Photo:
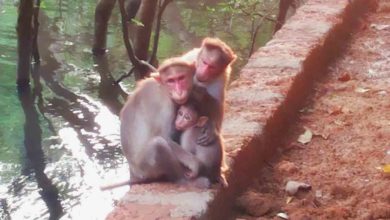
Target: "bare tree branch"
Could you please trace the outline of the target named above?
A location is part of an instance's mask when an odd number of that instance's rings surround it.
[[[154,63],[156,60],[156,56],[158,48],[159,38],[160,37],[161,21],[163,13],[164,12],[167,5],[173,1],[171,0],[159,0],[159,4],[157,17],[156,22],[155,34],[154,39],[152,52],[148,62],[150,63]]]
[[[156,68],[147,62],[143,60],[141,60],[135,55],[132,43],[129,38],[129,35],[127,25],[127,16],[125,10],[124,4],[124,0],[117,0],[119,1],[119,5],[122,21],[122,26],[123,38],[124,42],[127,52],[129,58],[134,67],[125,75],[127,76],[121,76],[119,81],[118,79],[117,82],[118,83],[124,78],[130,75],[135,69],[139,69],[143,66],[147,67],[154,72],[158,71],[157,70]]]
[[[131,75],[134,71],[135,70],[135,66],[133,66],[129,71],[128,73],[124,74],[123,75],[119,77],[120,78],[116,80],[115,83],[116,84],[117,84],[123,80],[123,79],[128,77],[131,76]]]

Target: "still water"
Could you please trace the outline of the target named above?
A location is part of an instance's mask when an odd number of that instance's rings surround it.
[[[99,186],[128,178],[127,165],[121,153],[120,146],[118,113],[127,95],[134,87],[134,81],[131,77],[123,81],[120,86],[113,86],[112,81],[128,70],[130,66],[122,40],[119,14],[117,10],[112,15],[109,28],[108,45],[109,53],[104,58],[94,58],[90,51],[93,38],[94,10],[97,0],[79,1],[60,0],[54,1],[43,1],[40,17],[39,47],[42,61],[40,66],[33,66],[34,79],[31,84],[31,92],[18,93],[15,85],[16,67],[16,38],[15,27],[17,16],[17,0],[0,0],[0,107],[2,114],[0,118],[0,219],[103,219],[129,187],[125,187],[105,192],[99,190]],[[170,4],[165,13],[158,54],[159,59],[178,55],[198,45],[203,36],[218,36],[227,42],[240,56],[236,70],[245,63],[249,53],[252,23],[248,17],[226,11],[226,6],[217,3],[222,1],[178,1]],[[257,36],[256,47],[263,44],[271,37],[273,23],[264,21]],[[274,1],[264,1],[275,5]]]

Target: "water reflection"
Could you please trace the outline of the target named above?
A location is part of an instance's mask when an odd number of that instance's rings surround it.
[[[115,80],[111,74],[107,57],[107,54],[102,56],[94,56],[95,69],[99,73],[100,77],[100,81],[98,91],[99,97],[103,102],[110,110],[113,114],[119,115],[119,111],[120,111],[123,105],[124,100],[127,98],[127,94],[119,85],[115,84]],[[122,100],[119,98],[122,97]]]
[[[30,87],[18,90],[19,99],[25,115],[24,134],[25,137],[24,144],[26,151],[26,163],[22,173],[27,176],[29,175],[31,171],[34,172],[37,183],[40,190],[39,192],[47,207],[50,214],[49,219],[58,219],[63,213],[63,209],[60,203],[59,198],[58,190],[44,172],[45,168],[45,157],[42,148],[42,131],[40,126],[38,114],[34,105],[35,97],[31,91]]]
[[[93,57],[90,52],[92,41],[94,8],[97,0],[83,1],[46,1],[40,15],[39,47],[42,59],[41,66],[34,66],[32,88],[25,91],[14,92],[15,56],[16,47],[15,34],[16,9],[10,1],[0,0],[0,66],[1,70],[0,85],[1,108],[4,112],[0,119],[5,128],[0,129],[0,168],[4,176],[0,176],[0,219],[58,219],[103,219],[129,187],[125,187],[102,193],[98,188],[103,185],[127,179],[128,175],[127,165],[120,149],[119,126],[118,114],[127,94],[134,86],[134,81],[130,78],[123,81],[120,86],[113,84],[114,79],[128,71],[130,67],[122,41],[118,12],[114,12],[110,21],[108,41],[109,54],[102,57]],[[248,46],[248,28],[244,24],[246,20],[235,16],[235,25],[228,27],[229,21],[219,13],[207,13],[206,9],[210,6],[217,6],[218,0],[204,0],[200,1],[175,1],[170,4],[165,13],[158,54],[160,60],[180,54],[193,47],[197,47],[204,36],[215,34],[228,42],[242,57],[246,57]],[[27,122],[23,121],[23,112]]]

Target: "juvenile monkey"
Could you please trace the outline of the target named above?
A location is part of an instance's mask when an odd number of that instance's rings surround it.
[[[178,181],[185,177],[184,173],[188,170],[193,171],[198,170],[198,163],[195,157],[170,139],[177,105],[185,103],[189,96],[191,90],[194,70],[194,66],[186,62],[179,58],[172,58],[165,61],[158,69],[159,75],[139,82],[133,95],[129,97],[121,111],[120,116],[121,125],[120,129],[122,149],[125,156],[129,164],[130,176],[130,181],[125,182],[102,188],[108,189],[127,184],[132,184],[149,182],[164,179],[171,181]]]
[[[175,122],[176,129],[183,132],[180,142],[183,149],[195,156],[199,163],[198,170],[192,170],[184,174],[189,179],[205,176],[212,183],[220,183],[223,187],[227,187],[227,183],[225,178],[221,172],[221,166],[224,165],[224,152],[221,138],[218,134],[214,141],[206,146],[199,145],[196,140],[201,134],[202,127],[204,126],[209,119],[206,115],[202,113],[201,109],[199,108],[200,104],[194,99],[190,98],[187,103],[179,107]]]

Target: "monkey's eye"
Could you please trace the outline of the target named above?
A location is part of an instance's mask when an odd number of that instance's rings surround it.
[[[179,82],[180,81],[183,81],[185,78],[185,76],[182,76],[178,77]]]
[[[175,80],[171,78],[167,80],[167,83],[171,84],[175,82]]]
[[[179,110],[178,113],[179,116],[183,116],[183,111]]]
[[[190,121],[191,119],[192,118],[188,115],[185,115],[184,118],[185,120]]]

